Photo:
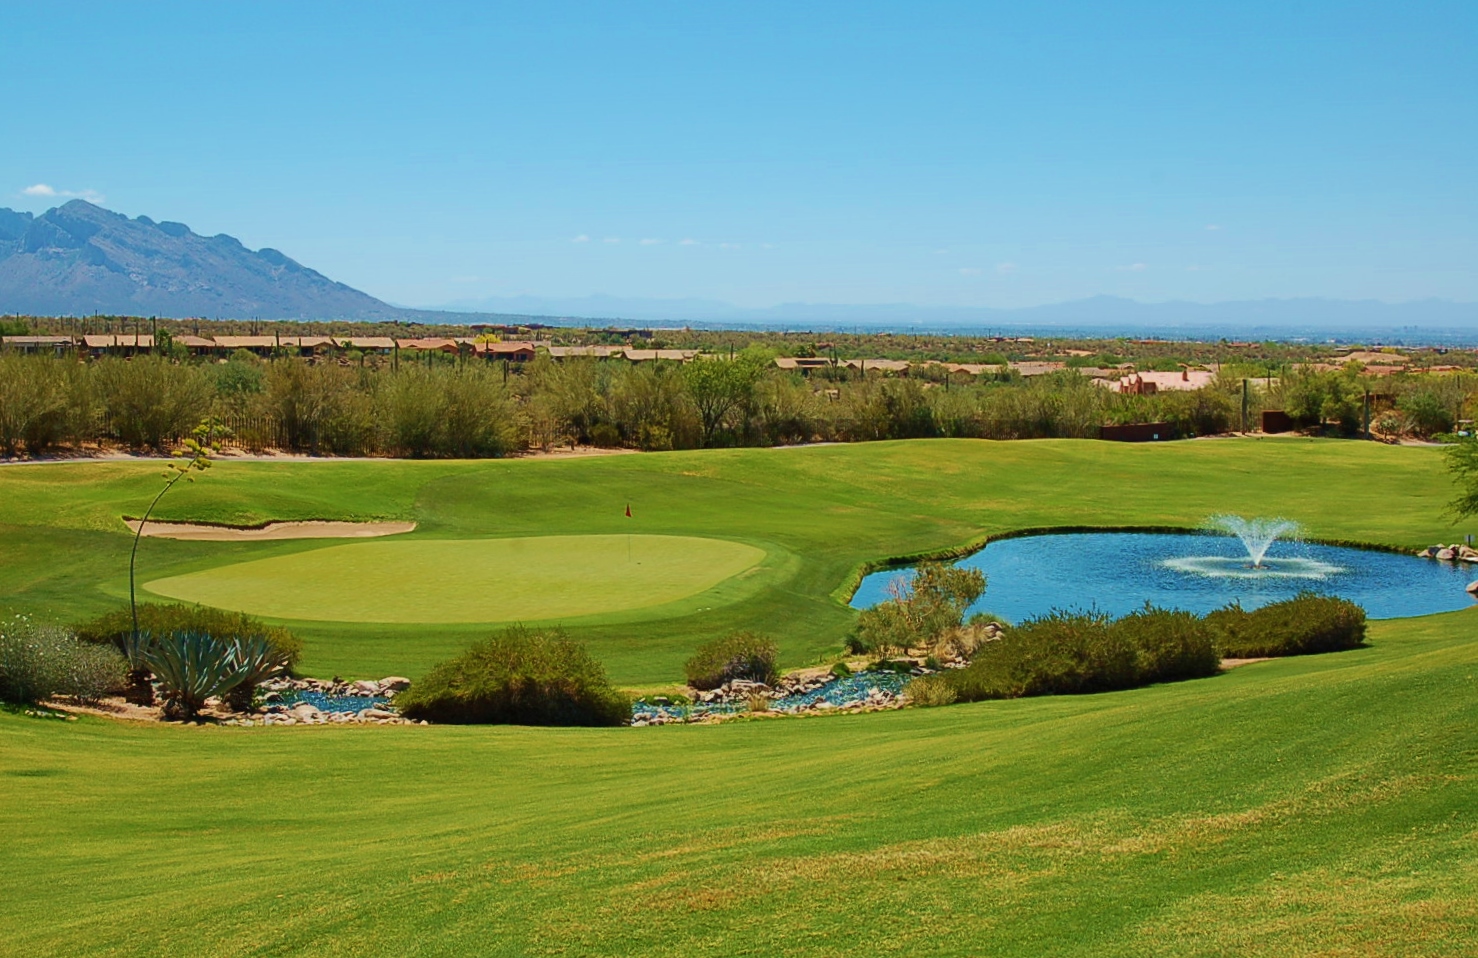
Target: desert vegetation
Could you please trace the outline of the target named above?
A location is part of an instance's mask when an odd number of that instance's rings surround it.
[[[909,697],[919,705],[1112,691],[1215,675],[1223,658],[1264,658],[1346,650],[1363,645],[1367,626],[1362,608],[1347,600],[1305,592],[1292,599],[1274,603],[1249,612],[1235,605],[1204,616],[1150,607],[1117,619],[1091,612],[1056,611],[1024,622],[976,648],[966,667],[918,678],[909,686]]]
[[[604,670],[583,646],[569,640],[562,630],[532,630],[518,625],[473,645],[456,658],[438,665],[396,701],[401,713],[408,718],[450,724],[502,724],[596,726],[625,724],[630,718],[630,700],[611,686]]]
[[[103,444],[146,450],[169,447],[210,416],[224,425],[217,437],[238,446],[332,455],[479,458],[573,443],[654,450],[937,437],[989,438],[1097,438],[1101,426],[1158,421],[1182,437],[1235,431],[1266,408],[1285,409],[1297,426],[1351,435],[1370,429],[1388,435],[1442,436],[1452,433],[1471,410],[1478,377],[1465,373],[1396,377],[1376,381],[1376,394],[1358,370],[1293,369],[1243,390],[1242,380],[1255,369],[1228,369],[1210,387],[1135,396],[1103,389],[1071,368],[1030,378],[1009,372],[970,375],[927,366],[903,376],[833,366],[808,375],[775,368],[757,346],[746,353],[682,364],[539,358],[517,368],[437,354],[427,362],[369,365],[289,359],[270,361],[241,350],[220,363],[149,355],[84,362],[0,351],[0,451],[12,456]]]
[[[701,690],[712,690],[736,679],[772,685],[779,676],[777,647],[773,640],[747,631],[739,631],[701,645],[684,666],[688,687]]]

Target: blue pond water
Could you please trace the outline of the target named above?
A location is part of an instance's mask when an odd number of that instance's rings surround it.
[[[1265,557],[1266,571],[1249,570],[1246,550],[1235,537],[1204,534],[1068,533],[998,540],[957,564],[982,570],[988,578],[987,592],[971,611],[990,611],[1015,622],[1056,609],[1093,610],[1118,616],[1137,610],[1148,601],[1158,606],[1204,613],[1238,599],[1248,609],[1291,597],[1304,589],[1341,596],[1362,605],[1370,618],[1406,617],[1462,609],[1474,604],[1464,587],[1478,575],[1478,568],[1397,554],[1283,540],[1275,541]],[[912,576],[912,570],[892,570],[867,575],[851,602],[854,608],[866,608],[886,599],[889,582]]]
[[[356,713],[364,709],[389,706],[390,699],[379,696],[355,696],[329,695],[319,691],[307,690],[290,690],[282,693],[281,704],[291,706],[300,703],[306,703],[324,712],[343,712]]]

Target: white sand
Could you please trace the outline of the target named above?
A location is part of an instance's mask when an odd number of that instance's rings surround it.
[[[333,538],[364,538],[388,536],[410,532],[416,528],[416,522],[363,522],[317,521],[283,522],[271,523],[261,528],[235,528],[215,525],[150,521],[144,528],[143,536],[183,540],[216,541],[252,541]],[[138,520],[125,520],[130,530],[138,532]]]

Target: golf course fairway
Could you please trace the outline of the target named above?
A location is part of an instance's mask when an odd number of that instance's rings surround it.
[[[1000,958],[1469,957],[1478,938],[1478,607],[1440,615],[1371,622],[1365,648],[1252,663],[1213,677],[1128,690],[810,718],[743,717],[721,725],[606,728],[415,726],[234,727],[133,722],[91,714],[72,721],[0,708],[0,954],[38,958],[494,956],[996,956]],[[1476,531],[1443,512],[1454,491],[1438,448],[1284,437],[1147,444],[925,440],[769,450],[711,450],[568,460],[224,462],[162,500],[161,520],[246,526],[290,520],[416,521],[406,537],[353,543],[143,540],[137,557],[140,583],[223,589],[213,601],[312,598],[312,620],[275,610],[304,641],[307,675],[421,677],[502,626],[348,621],[398,607],[419,618],[445,613],[463,590],[526,622],[546,613],[564,581],[601,603],[691,592],[664,605],[572,619],[565,627],[627,690],[669,690],[699,643],[742,629],[774,636],[786,667],[834,660],[856,620],[848,585],[877,559],[949,550],[1022,529],[1089,527],[1196,528],[1214,513],[1288,517],[1314,538],[1414,549]],[[0,611],[65,625],[126,606],[131,537],[121,517],[140,514],[161,486],[159,463],[102,461],[0,468]],[[645,556],[659,544],[680,579],[661,580]],[[623,580],[627,531],[641,571]]]
[[[146,583],[146,589],[157,595],[261,616],[322,621],[401,623],[491,623],[555,619],[654,607],[701,593],[758,565],[765,551],[739,542],[688,536],[644,535],[586,535],[464,540],[375,541],[342,545],[228,565]]]

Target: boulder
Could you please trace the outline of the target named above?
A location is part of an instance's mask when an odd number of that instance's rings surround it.
[[[1457,555],[1451,547],[1444,547],[1436,552],[1435,558],[1442,561],[1452,561]]]
[[[367,680],[358,680],[353,683],[354,690],[363,694],[372,696],[378,694],[380,690],[379,683]]]
[[[411,683],[410,679],[402,676],[388,676],[379,681],[379,685],[382,689],[388,692],[398,692],[403,691],[410,687]]]
[[[1466,591],[1471,594],[1478,595],[1478,580],[1469,583],[1466,587]]]

